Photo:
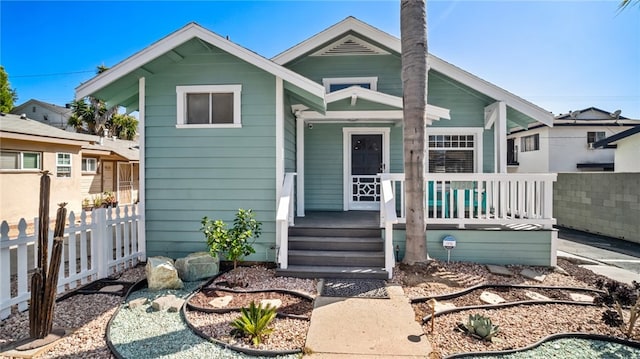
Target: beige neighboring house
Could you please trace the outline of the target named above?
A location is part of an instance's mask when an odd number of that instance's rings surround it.
[[[83,147],[83,167],[81,183],[81,188],[84,198],[91,199],[96,195],[107,191],[115,193],[119,204],[129,204],[138,202],[139,174],[139,148],[137,142],[113,138],[102,138],[97,142],[87,145]]]
[[[67,131],[76,132],[74,127],[68,125],[68,121],[73,111],[69,108],[47,103],[45,102],[34,99],[30,99],[24,103],[12,108],[11,113],[17,115],[24,115],[30,119]]]
[[[48,170],[51,174],[50,218],[56,215],[57,203],[68,202],[67,208],[77,213],[82,210],[82,200],[107,191],[114,191],[120,204],[132,203],[137,198],[138,178],[138,155],[137,144],[131,141],[105,140],[95,136],[64,131],[25,117],[11,114],[0,114],[0,221],[6,221],[13,226],[23,217],[30,223],[38,213],[39,188],[40,174],[41,170]]]

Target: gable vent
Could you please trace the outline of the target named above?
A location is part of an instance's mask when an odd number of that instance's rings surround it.
[[[355,55],[386,55],[390,53],[367,42],[352,35],[349,35],[327,46],[310,55],[313,56],[332,56]]]

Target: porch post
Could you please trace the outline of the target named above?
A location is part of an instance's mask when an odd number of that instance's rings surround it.
[[[507,173],[507,162],[506,129],[507,131],[506,121],[507,117],[506,113],[506,104],[500,100],[485,107],[485,129],[489,129],[492,125],[494,128],[494,173]]]
[[[140,217],[138,225],[138,249],[141,254],[138,260],[146,261],[146,191],[145,148],[145,131],[146,109],[146,81],[145,77],[141,77],[138,84],[139,88],[138,112],[139,128],[139,169],[138,192],[138,214]]]
[[[305,217],[304,188],[304,137],[304,119],[300,110],[295,112],[296,120],[296,171],[297,175],[296,190],[297,216],[300,217]]]

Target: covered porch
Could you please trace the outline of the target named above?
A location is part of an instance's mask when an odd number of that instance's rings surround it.
[[[555,245],[557,234],[553,227],[555,223],[552,213],[553,182],[557,179],[554,174],[461,173],[430,173],[426,175],[425,211],[427,246],[429,256],[436,259],[498,264],[521,264],[551,266],[556,264]],[[346,241],[353,231],[377,229],[375,236],[380,242],[381,259],[377,267],[369,270],[384,270],[385,275],[390,278],[396,262],[404,256],[405,230],[404,173],[379,174],[380,192],[378,210],[358,211],[307,211],[304,217],[296,217],[294,209],[294,173],[287,173],[285,179],[277,215],[278,234],[276,247],[278,264],[281,269],[287,269],[289,262],[289,235],[298,233],[300,228],[316,228],[315,238],[330,232]],[[443,238],[449,236],[456,239],[458,245],[449,252],[443,246]],[[362,271],[363,267],[359,266],[357,270]],[[371,237],[371,231],[366,236]]]

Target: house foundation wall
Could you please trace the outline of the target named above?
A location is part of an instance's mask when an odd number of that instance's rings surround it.
[[[427,229],[427,251],[430,257],[443,261],[447,261],[447,250],[442,246],[442,241],[445,236],[453,236],[456,240],[456,247],[450,251],[450,261],[505,265],[510,264],[544,266],[556,266],[555,242],[557,238],[557,230],[526,231],[496,230],[473,230],[445,229],[431,230]],[[403,260],[405,248],[405,230],[394,230],[393,247],[400,250],[397,260]]]
[[[640,174],[636,173],[560,173],[554,186],[554,214],[558,225],[591,233],[598,234],[640,243]]]

